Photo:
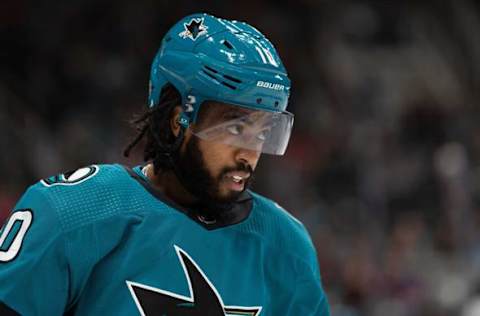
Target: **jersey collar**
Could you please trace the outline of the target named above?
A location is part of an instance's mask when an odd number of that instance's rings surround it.
[[[133,179],[140,183],[149,193],[157,199],[166,204],[172,208],[185,214],[191,219],[205,228],[209,230],[225,227],[237,224],[247,219],[252,211],[253,203],[253,198],[248,190],[244,191],[233,205],[231,209],[222,213],[221,216],[213,217],[209,218],[201,214],[198,209],[184,207],[171,200],[164,194],[153,186],[142,170],[144,166],[143,165],[132,168],[123,166]]]

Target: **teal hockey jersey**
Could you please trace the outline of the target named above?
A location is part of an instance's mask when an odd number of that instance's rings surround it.
[[[229,225],[222,225],[202,218],[198,218],[170,202],[151,186],[139,167],[132,169],[119,165],[93,165],[43,180],[28,189],[18,203],[0,232],[0,314],[41,315],[156,315],[175,316],[204,315],[293,316],[329,316],[329,309],[321,283],[315,250],[303,225],[274,202],[250,191],[242,203],[249,203],[249,215]]]

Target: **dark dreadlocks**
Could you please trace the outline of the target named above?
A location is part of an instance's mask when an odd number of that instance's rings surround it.
[[[146,136],[146,144],[144,150],[144,161],[152,160],[156,174],[160,170],[169,170],[173,168],[172,164],[171,157],[178,149],[183,137],[183,129],[177,138],[172,132],[170,126],[170,121],[173,109],[178,105],[181,105],[181,97],[177,89],[169,83],[162,89],[159,104],[133,119],[131,123],[138,133],[131,143],[126,146],[123,153],[125,157],[128,157],[132,149]]]

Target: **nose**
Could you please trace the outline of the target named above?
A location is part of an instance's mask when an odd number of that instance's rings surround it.
[[[235,160],[238,162],[250,165],[253,169],[255,169],[261,154],[261,153],[262,152],[249,149],[242,148],[238,148],[235,154]]]

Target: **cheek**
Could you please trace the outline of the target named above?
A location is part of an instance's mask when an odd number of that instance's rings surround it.
[[[227,166],[231,166],[232,164],[229,157],[230,151],[227,146],[211,142],[202,141],[199,143],[199,147],[202,153],[205,166],[206,166],[210,173],[214,178],[218,178],[222,170]]]

